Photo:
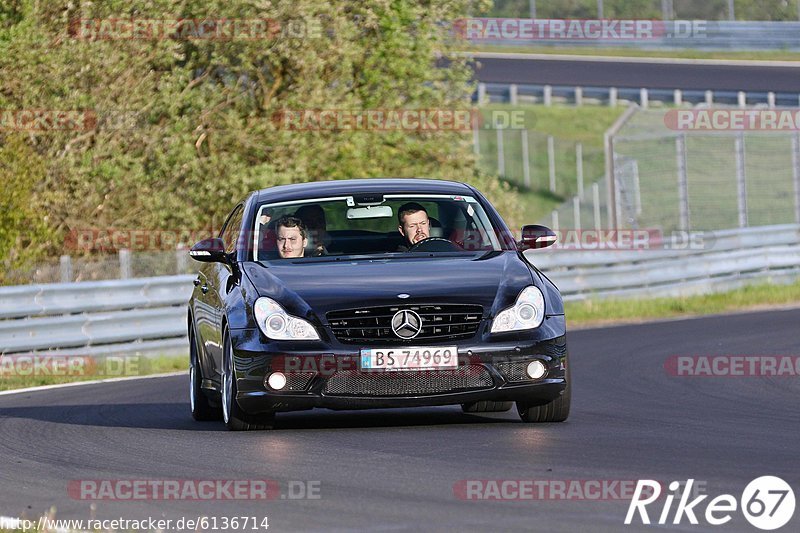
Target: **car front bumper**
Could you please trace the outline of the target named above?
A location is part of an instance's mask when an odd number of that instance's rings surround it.
[[[277,351],[275,346],[265,344],[259,333],[251,330],[232,331],[232,338],[238,392],[236,400],[243,411],[253,415],[271,412],[303,410],[318,407],[338,410],[452,405],[486,400],[497,401],[518,401],[528,404],[545,404],[559,397],[566,387],[567,346],[562,314],[535,335],[519,335],[491,342],[458,342],[459,366],[455,380],[444,371],[363,372],[358,369],[359,347],[340,347],[320,351],[297,346],[287,350],[284,344]],[[294,370],[285,371],[287,358],[295,362],[291,367],[304,376],[294,390],[273,391],[265,383],[265,378],[277,369],[290,376]],[[542,378],[534,380],[519,371],[533,360],[540,360],[548,370]],[[320,364],[320,359],[325,361],[332,364]],[[438,383],[446,383],[443,387],[437,388]],[[424,381],[425,386],[417,386]]]

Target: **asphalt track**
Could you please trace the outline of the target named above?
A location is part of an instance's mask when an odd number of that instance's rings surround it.
[[[800,497],[800,409],[800,380],[796,377],[673,377],[664,372],[664,361],[673,354],[798,354],[799,310],[776,311],[578,331],[569,334],[574,386],[572,416],[563,424],[535,425],[521,423],[515,414],[465,415],[456,407],[360,412],[309,411],[279,416],[278,428],[270,432],[228,433],[218,422],[196,423],[189,418],[186,377],[180,376],[30,392],[0,397],[0,515],[36,517],[55,505],[58,518],[122,518],[222,516],[269,516],[270,531],[343,530],[398,531],[425,530],[514,531],[654,531],[658,526],[623,526],[628,500],[463,501],[455,496],[453,487],[462,479],[600,480],[703,480],[708,495],[732,494],[738,499],[748,481],[765,474],[783,477]],[[66,489],[70,479],[166,479],[271,479],[279,482],[285,496],[288,480],[320,481],[319,500],[230,501],[99,501],[72,500]],[[660,526],[672,531],[756,531],[738,511],[724,526]],[[800,509],[781,531],[798,531]]]
[[[596,60],[504,58],[478,57],[475,75],[479,81],[489,83],[509,83],[539,85],[588,86],[630,88],[769,92],[800,93],[800,66],[769,66],[762,64],[737,64],[733,62],[650,62],[638,58],[632,61],[624,59]]]

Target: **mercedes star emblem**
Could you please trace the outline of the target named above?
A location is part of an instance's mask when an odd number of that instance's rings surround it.
[[[400,338],[405,339],[411,339],[417,336],[420,332],[422,328],[422,322],[421,318],[416,312],[409,310],[401,310],[394,314],[391,323],[393,332]]]

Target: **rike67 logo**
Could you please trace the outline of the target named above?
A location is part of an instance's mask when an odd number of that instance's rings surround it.
[[[796,502],[793,490],[783,479],[773,476],[762,476],[751,481],[745,488],[739,500],[729,494],[722,494],[707,502],[704,513],[701,513],[701,504],[709,496],[701,495],[690,500],[694,479],[688,479],[685,484],[675,481],[670,483],[661,511],[655,524],[662,525],[668,524],[671,515],[673,525],[679,525],[684,518],[691,524],[695,525],[699,524],[698,515],[705,519],[706,524],[717,526],[725,524],[732,520],[732,515],[739,508],[746,519],[751,525],[761,530],[775,530],[787,524],[793,516]],[[653,480],[638,480],[624,523],[629,526],[637,515],[642,524],[650,525],[651,521],[647,507],[657,501],[662,496],[661,484]],[[678,502],[673,514],[672,505],[677,496]],[[683,485],[683,492],[678,492]]]

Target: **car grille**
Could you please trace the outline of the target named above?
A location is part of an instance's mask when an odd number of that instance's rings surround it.
[[[494,383],[488,371],[481,365],[467,365],[454,370],[395,372],[363,372],[354,370],[340,371],[332,375],[328,380],[324,390],[324,394],[346,396],[401,396],[443,393],[474,389],[490,388]]]
[[[294,391],[301,391],[306,389],[312,378],[316,375],[315,373],[297,372],[286,373],[287,385],[283,390]]]
[[[478,305],[442,304],[425,304],[427,305],[393,306],[383,306],[328,312],[327,318],[333,333],[340,342],[348,344],[374,343],[384,341],[383,344],[392,343],[417,343],[429,340],[453,340],[471,338],[477,332],[483,313],[483,307]],[[399,311],[404,309],[412,310],[419,314],[422,321],[422,328],[419,334],[412,339],[406,340],[396,336],[391,327],[392,317]]]
[[[495,366],[504,376],[509,382],[517,382],[530,381],[530,378],[527,376],[526,369],[530,361],[521,361],[517,362],[510,362],[496,363]]]

